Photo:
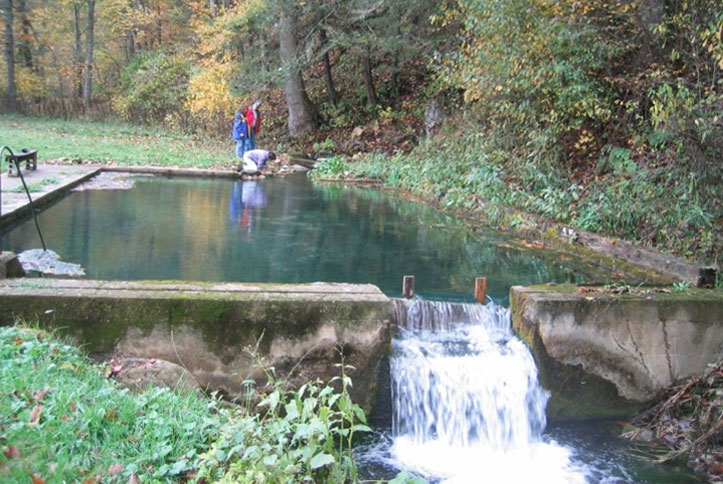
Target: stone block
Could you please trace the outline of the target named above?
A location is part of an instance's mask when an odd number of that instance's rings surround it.
[[[2,252],[0,255],[0,279],[24,277],[25,273],[17,257],[13,252]]]

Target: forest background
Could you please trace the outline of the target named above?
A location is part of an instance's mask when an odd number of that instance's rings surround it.
[[[703,264],[721,266],[723,234],[723,4],[717,0],[149,0],[0,0],[4,16],[4,52],[0,89],[5,117],[15,127],[49,118],[152,126],[228,153],[232,163],[231,121],[236,108],[257,99],[263,100],[261,146],[283,152],[331,152],[339,155],[319,167],[319,176],[371,178],[434,200],[444,208],[477,210],[512,227],[524,221],[502,217],[510,206],[582,229],[632,241],[641,246],[669,252]]]

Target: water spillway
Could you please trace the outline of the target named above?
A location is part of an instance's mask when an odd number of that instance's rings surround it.
[[[586,482],[584,469],[572,461],[572,450],[542,438],[546,423],[545,408],[549,395],[538,383],[535,363],[527,347],[511,331],[509,310],[498,305],[460,304],[414,300],[396,300],[393,318],[397,324],[390,364],[392,396],[392,438],[389,453],[396,466],[434,480],[445,482],[478,482],[482,478],[489,482]]]

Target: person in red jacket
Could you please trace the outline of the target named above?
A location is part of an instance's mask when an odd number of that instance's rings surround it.
[[[246,120],[248,128],[248,140],[247,149],[251,150],[255,149],[255,139],[260,127],[261,119],[259,112],[259,108],[262,102],[257,100],[249,107],[246,113]]]

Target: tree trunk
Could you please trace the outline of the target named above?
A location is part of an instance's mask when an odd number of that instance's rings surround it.
[[[81,20],[80,6],[77,4],[73,4],[74,16],[74,30],[75,42],[74,47],[75,69],[77,85],[77,97],[82,99],[83,91],[83,71],[84,61],[82,53],[82,43]]]
[[[83,106],[86,110],[90,107],[92,95],[92,71],[93,61],[94,39],[95,5],[95,0],[87,0],[88,16],[88,21],[86,37],[86,52],[85,67],[83,87]]]
[[[139,43],[136,33],[138,32],[137,25],[134,25],[133,30],[134,50],[133,48],[134,53],[142,51],[144,46]],[[144,7],[141,0],[133,0],[133,8],[138,11]]]
[[[317,128],[313,108],[304,87],[301,71],[296,58],[297,52],[296,29],[296,12],[290,11],[292,7],[286,7],[281,10],[279,32],[281,60],[286,76],[285,92],[288,109],[288,123],[289,133],[294,137]]]
[[[211,16],[211,17],[215,17],[217,16],[217,12],[216,1],[214,0],[209,0],[209,5]]]
[[[12,0],[5,0],[3,3],[5,23],[5,57],[7,69],[7,90],[6,107],[9,112],[14,112],[17,108],[17,99],[15,79],[15,71],[13,27],[13,4]]]
[[[269,59],[271,55],[269,47],[269,43],[265,32],[262,31],[259,37],[261,56],[262,59]],[[265,73],[269,74],[271,70],[270,63],[268,62],[263,62],[262,64]],[[268,83],[269,87],[271,86],[271,83]],[[266,76],[267,80],[270,76]]]
[[[656,57],[656,47],[657,35],[654,28],[661,22],[663,13],[663,0],[642,0],[639,5],[637,15],[638,22],[643,33],[641,50],[638,55],[638,59],[645,63],[651,63]]]
[[[363,71],[365,83],[365,87],[367,96],[367,100],[370,105],[374,106],[378,104],[377,96],[375,91],[372,74],[371,58],[368,48],[363,57]]]
[[[324,69],[324,77],[327,89],[327,93],[330,103],[334,106],[336,106],[338,102],[338,98],[333,79],[331,69],[330,60],[327,47],[327,38],[325,29],[322,27],[320,30],[320,34],[321,48],[325,50],[322,57]]]
[[[395,51],[393,58],[392,74],[391,83],[391,89],[392,97],[395,101],[399,98],[401,90],[400,83],[400,69],[399,52]]]
[[[18,6],[17,11],[18,17],[21,27],[21,32],[17,44],[17,49],[20,60],[23,66],[32,69],[33,65],[33,62],[31,46],[31,26],[28,17],[26,0],[18,0]]]
[[[160,5],[157,8],[156,26],[157,42],[157,47],[160,48],[162,44],[162,13]]]
[[[135,41],[133,29],[130,29],[126,35],[126,59],[129,63],[135,56]]]

